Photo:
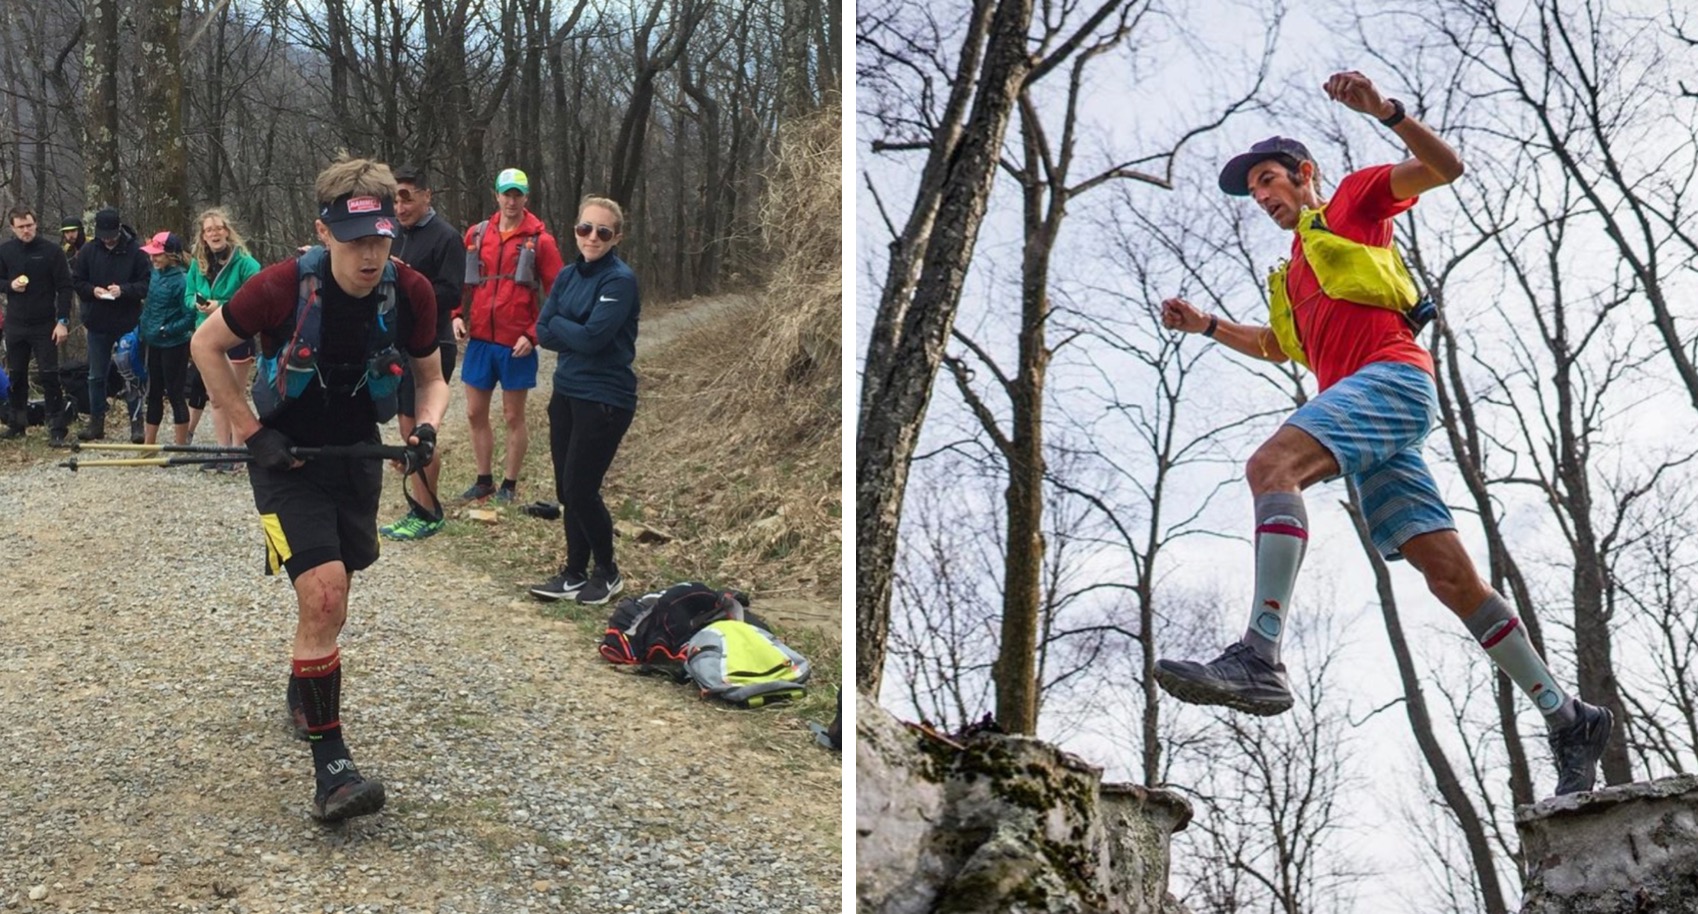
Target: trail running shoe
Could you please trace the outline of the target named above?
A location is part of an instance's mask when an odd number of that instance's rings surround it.
[[[1272,716],[1288,710],[1293,703],[1284,664],[1270,664],[1245,643],[1234,643],[1218,658],[1206,664],[1189,661],[1157,660],[1155,674],[1157,682],[1169,694],[1186,703],[1223,706],[1259,716]]]
[[[385,791],[381,781],[364,779],[349,759],[330,764],[333,769],[342,766],[332,775],[320,775],[312,807],[312,815],[321,822],[332,823],[354,817],[373,814],[381,810],[385,803]]]
[[[480,502],[495,494],[496,490],[494,484],[475,483],[458,497],[461,503]]]
[[[514,501],[516,497],[516,488],[500,487],[494,494],[492,498],[492,503],[497,505],[506,506],[511,505]]]
[[[383,537],[393,540],[407,540],[419,538],[416,534],[418,527],[422,520],[416,513],[410,512],[401,519],[391,524],[382,527],[378,530]]]
[[[553,601],[576,597],[589,582],[588,578],[582,575],[569,572],[563,568],[560,572],[545,582],[528,588],[531,594],[545,601]]]
[[[616,571],[609,576],[599,570],[590,576],[588,581],[577,594],[577,602],[583,605],[603,605],[623,590],[623,580]]]
[[[1595,784],[1597,764],[1608,744],[1613,725],[1613,714],[1609,709],[1576,701],[1577,717],[1575,722],[1564,728],[1550,731],[1548,738],[1558,773],[1556,796],[1591,790]]]

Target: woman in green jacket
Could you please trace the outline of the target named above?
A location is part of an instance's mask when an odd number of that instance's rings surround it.
[[[224,207],[212,207],[202,212],[198,219],[200,230],[194,244],[186,279],[185,301],[196,310],[196,328],[210,313],[230,300],[238,288],[261,269],[260,263],[249,251]],[[191,441],[209,399],[197,370],[191,367],[189,389],[190,422],[189,433]],[[253,347],[250,340],[230,350],[228,355],[236,370],[241,390],[247,390],[254,359]],[[212,406],[216,444],[236,445],[230,424],[215,402]]]

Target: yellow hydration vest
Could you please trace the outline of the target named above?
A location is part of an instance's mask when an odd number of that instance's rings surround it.
[[[1420,297],[1407,267],[1395,247],[1381,247],[1359,243],[1334,233],[1325,225],[1324,206],[1318,209],[1305,208],[1300,212],[1297,227],[1304,257],[1313,271],[1325,295],[1336,300],[1383,308],[1406,314],[1415,306]],[[1286,259],[1268,273],[1270,323],[1281,349],[1289,358],[1306,367],[1308,362],[1298,331],[1287,286],[1290,261]]]

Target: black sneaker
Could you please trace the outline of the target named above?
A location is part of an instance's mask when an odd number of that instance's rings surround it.
[[[623,580],[616,571],[609,576],[598,570],[577,593],[577,602],[583,605],[601,605],[606,603],[623,590]]]
[[[543,583],[530,587],[529,591],[533,596],[546,601],[554,601],[578,596],[590,581],[585,576],[563,570]]]
[[[1271,664],[1242,642],[1231,645],[1218,659],[1205,664],[1189,661],[1158,660],[1155,667],[1156,682],[1169,694],[1186,703],[1223,706],[1259,716],[1272,716],[1288,710],[1293,703],[1284,664]]]
[[[4,431],[0,431],[0,439],[15,439],[24,436],[26,427],[14,425],[7,425]]]
[[[475,483],[462,493],[458,500],[461,504],[480,503],[494,495],[496,490],[494,484]]]
[[[55,448],[70,448],[70,443],[67,439],[67,431],[64,429],[54,429],[50,431],[49,446]]]
[[[320,774],[312,807],[312,816],[321,822],[332,823],[354,817],[373,814],[381,810],[385,803],[385,791],[382,782],[363,778],[349,759],[331,763],[331,768],[338,768],[334,774]]]
[[[1548,738],[1558,773],[1556,796],[1592,790],[1596,779],[1596,766],[1608,744],[1613,725],[1613,713],[1606,708],[1595,706],[1576,700],[1577,719],[1565,728],[1550,731]]]

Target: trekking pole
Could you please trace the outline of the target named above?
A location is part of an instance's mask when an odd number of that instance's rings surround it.
[[[135,454],[142,453],[183,453],[239,455],[248,453],[244,445],[186,444],[165,444],[93,443],[76,441],[72,443],[71,450],[109,451]]]
[[[84,468],[191,465],[218,462],[251,462],[252,456],[245,447],[209,445],[144,445],[107,444],[96,447],[84,444],[85,448],[141,454],[158,454],[162,456],[142,456],[115,458],[82,459],[74,457],[61,462],[59,466],[75,471]],[[363,459],[402,460],[408,451],[404,447],[377,444],[352,445],[290,448],[290,453],[297,459]]]

